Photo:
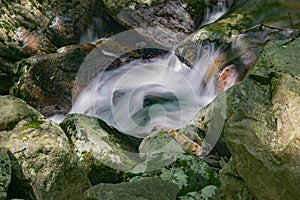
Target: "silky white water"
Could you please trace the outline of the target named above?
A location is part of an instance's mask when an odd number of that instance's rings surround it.
[[[172,52],[160,58],[155,58],[150,60],[136,60],[116,69],[106,71],[98,75],[84,91],[80,95],[74,104],[70,113],[80,113],[91,116],[95,116],[102,119],[125,133],[141,137],[149,134],[154,127],[161,126],[174,129],[182,127],[188,123],[202,107],[208,104],[216,95],[215,81],[214,77],[208,78],[207,73],[215,63],[216,59],[220,58],[220,51],[211,44],[201,55],[193,64],[191,68],[183,64]]]

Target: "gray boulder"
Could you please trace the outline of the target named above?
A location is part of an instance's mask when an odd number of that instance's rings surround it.
[[[175,184],[163,181],[158,178],[145,178],[129,182],[125,182],[118,184],[104,184],[102,183],[98,185],[92,187],[85,192],[85,194],[88,198],[100,200],[113,200],[117,199],[128,200],[175,200],[179,192],[178,188]]]

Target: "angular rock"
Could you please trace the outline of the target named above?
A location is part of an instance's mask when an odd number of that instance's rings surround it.
[[[175,200],[179,192],[178,188],[175,184],[163,181],[158,178],[142,178],[140,179],[129,182],[125,182],[118,184],[104,184],[102,183],[98,185],[94,186],[86,191],[85,194],[88,198],[91,198],[99,200],[115,199],[130,200]]]
[[[93,185],[100,183],[115,183],[123,181],[122,175],[124,171],[128,171],[135,166],[139,160],[139,156],[137,152],[137,148],[140,142],[140,139],[121,133],[98,118],[86,116],[79,114],[69,114],[60,125],[67,135],[74,147],[77,154],[80,158],[81,162]]]
[[[36,199],[83,199],[83,191],[89,188],[90,184],[86,175],[78,161],[78,158],[71,147],[67,138],[62,130],[54,123],[45,119],[36,111],[32,107],[28,106],[25,102],[14,97],[0,96],[0,100],[1,108],[1,116],[0,147],[4,147],[10,150],[18,162],[25,180],[32,188]],[[13,191],[17,188],[11,188]]]
[[[66,114],[69,110],[72,104],[72,93],[77,73],[82,63],[87,55],[94,47],[93,45],[71,45],[59,49],[57,53],[37,56],[34,56],[23,60],[17,63],[17,73],[12,90],[13,95],[23,99],[29,104],[35,108],[47,117],[49,117],[55,114]]]
[[[80,38],[80,34],[87,26],[92,16],[92,9],[94,4],[94,0],[82,1],[74,0],[66,2],[67,1],[51,1],[43,2],[35,0],[31,1],[5,1],[0,2],[1,9],[0,26],[0,57],[15,61],[17,61],[30,56],[54,52],[56,49],[66,45],[78,43]]]

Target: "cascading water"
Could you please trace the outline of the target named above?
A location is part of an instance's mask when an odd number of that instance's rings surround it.
[[[217,20],[225,14],[232,5],[233,4],[233,0],[217,0],[216,3],[212,4],[210,0],[205,0],[205,4],[208,5],[204,11],[204,19],[202,22],[201,26],[203,26],[212,23]]]
[[[194,117],[198,110],[209,103],[217,95],[214,78],[207,77],[207,71],[215,64],[216,60],[220,58],[220,50],[212,45],[209,45],[201,55],[190,67],[182,63],[174,53],[170,53],[160,58],[154,58],[150,60],[136,60],[114,70],[107,70],[97,76],[87,88],[82,92],[73,106],[70,113],[80,113],[101,118],[109,124],[114,126],[125,133],[137,136],[142,137],[150,133],[155,126],[161,126],[175,129],[184,126]]]
[[[135,60],[125,65],[113,70],[105,70],[97,76],[91,82],[81,93],[73,104],[70,113],[79,113],[100,118],[125,133],[139,137],[143,137],[151,133],[152,129],[157,126],[161,126],[174,129],[185,126],[195,115],[199,110],[213,100],[217,94],[215,77],[209,73],[218,71],[216,70],[211,70],[222,56],[222,52],[220,48],[216,47],[212,44],[204,44],[199,46],[199,56],[188,66],[181,62],[177,56],[172,52],[162,57],[157,57],[150,60],[141,59]],[[205,23],[210,23],[214,21],[227,11],[225,9],[231,4],[223,4],[219,2],[211,11],[206,12]],[[95,37],[99,37],[99,32],[95,25],[103,25],[103,21],[99,20],[96,17],[88,30],[82,36],[82,42],[95,42]],[[109,52],[109,56],[114,55]],[[101,50],[104,54],[108,53]]]

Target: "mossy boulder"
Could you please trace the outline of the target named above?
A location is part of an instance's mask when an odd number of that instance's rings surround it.
[[[82,164],[90,179],[93,185],[100,183],[117,183],[123,181],[123,172],[131,170],[138,163],[139,159],[137,149],[141,139],[126,135],[120,132],[116,129],[108,125],[100,119],[79,114],[69,114],[60,125],[67,135],[80,159]]]
[[[226,145],[231,155],[230,164],[226,164],[220,175],[225,199],[237,198],[237,195],[244,199],[248,199],[253,196],[258,199],[297,199],[300,183],[299,143],[300,121],[299,117],[300,105],[300,95],[299,91],[300,85],[299,78],[300,74],[299,59],[298,53],[300,49],[300,37],[268,42],[262,53],[253,67],[242,82],[234,86],[221,95],[207,107],[207,111],[212,107],[224,109],[220,117],[220,109],[212,109],[209,115],[199,118],[194,118],[194,123],[200,126],[204,124],[207,131],[216,130],[212,132],[218,132],[221,139]],[[214,116],[220,119],[219,126],[215,127]],[[238,189],[236,183],[237,179],[240,183]]]
[[[5,58],[9,60],[16,61],[35,55],[55,52],[56,49],[66,45],[78,43],[80,38],[80,34],[87,26],[92,16],[92,9],[94,4],[94,0],[82,1],[77,0],[67,1],[40,1],[36,0],[16,1],[17,0],[0,2],[1,11],[0,24],[0,57]]]
[[[33,197],[23,196],[17,196],[17,198],[36,199],[83,199],[83,191],[90,187],[90,183],[82,167],[79,163],[78,158],[70,145],[68,139],[62,130],[54,123],[44,119],[42,115],[37,112],[23,101],[14,97],[6,96],[0,96],[0,110],[1,116],[0,121],[1,125],[0,136],[0,147],[6,148],[12,153],[11,160],[15,159],[13,167],[20,166],[19,170],[13,170],[20,175],[14,174],[15,177],[19,177],[18,180],[23,182],[13,185],[16,187],[23,185],[29,185],[33,192]],[[11,194],[15,194],[17,188],[11,187]]]
[[[115,199],[130,200],[175,200],[179,192],[178,188],[175,184],[164,181],[158,178],[141,178],[143,179],[136,180],[129,182],[125,182],[118,184],[104,184],[102,183],[98,185],[92,187],[85,192],[85,195],[89,198],[99,200]]]
[[[77,73],[81,65],[87,55],[94,47],[93,45],[71,45],[58,49],[56,53],[44,55],[37,55],[21,61],[16,64],[16,72],[13,86],[11,90],[11,94],[24,100],[47,117],[57,114],[66,114],[72,105],[72,93]]]

